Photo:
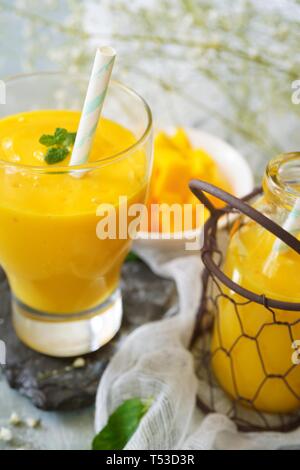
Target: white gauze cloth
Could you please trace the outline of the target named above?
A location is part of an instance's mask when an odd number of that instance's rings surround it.
[[[100,381],[96,399],[95,429],[98,433],[106,424],[109,416],[124,400],[135,397],[146,399],[153,398],[153,404],[142,420],[137,430],[127,444],[126,449],[130,450],[233,449],[275,449],[287,447],[300,446],[300,430],[287,433],[244,433],[238,432],[234,423],[224,415],[215,413],[204,416],[196,408],[196,395],[199,384],[195,374],[192,355],[187,349],[193,330],[195,314],[198,308],[202,289],[201,280],[202,264],[198,252],[192,255],[173,253],[164,253],[144,249],[134,249],[156,274],[173,279],[176,283],[179,299],[179,313],[172,317],[168,316],[168,312],[163,320],[145,325],[137,329],[126,338],[109,364]]]

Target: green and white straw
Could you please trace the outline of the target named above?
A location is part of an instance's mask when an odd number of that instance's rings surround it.
[[[82,111],[73,150],[70,161],[70,165],[75,166],[85,164],[88,160],[94,137],[100,117],[108,87],[116,55],[115,49],[105,46],[97,49],[92,71],[85,100]]]
[[[296,237],[298,237],[298,236],[300,232],[300,200],[298,199],[297,199],[293,208],[292,209],[283,225],[283,228],[290,233]],[[275,248],[279,249],[280,252],[287,252],[290,248],[280,240],[278,239],[277,238]]]

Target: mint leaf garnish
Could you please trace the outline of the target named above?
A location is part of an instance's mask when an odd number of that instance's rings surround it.
[[[67,134],[68,136],[68,132],[66,129],[62,128],[56,128],[54,135],[55,143],[57,144],[64,145],[64,139],[65,141]]]
[[[42,135],[39,141],[41,144],[47,146],[47,147],[55,145],[67,146],[73,144],[75,140],[76,134],[77,133],[69,133],[66,129],[62,128],[56,128],[56,129],[53,135],[46,134]]]
[[[125,401],[122,405],[119,406],[109,418],[107,425],[95,436],[92,445],[92,450],[122,450],[125,446],[136,430],[142,418],[147,412],[152,404],[152,400],[143,401],[138,398],[134,398]]]
[[[56,128],[56,129],[53,135],[45,134],[40,137],[39,142],[43,145],[49,148],[45,156],[45,161],[49,164],[54,164],[59,162],[63,160],[67,157],[70,152],[70,147],[74,144],[76,137],[76,132],[69,132],[64,128]]]
[[[140,259],[136,253],[132,251],[130,252],[129,252],[125,260],[125,262],[140,261]]]
[[[49,135],[46,134],[42,135],[38,142],[48,147],[54,145],[55,145],[55,137],[53,135]]]
[[[46,163],[50,164],[54,164],[59,162],[65,159],[69,153],[68,149],[64,147],[53,147],[49,148],[45,156],[45,159]]]
[[[69,146],[74,145],[75,140],[76,138],[76,134],[78,133],[74,132],[71,132],[73,133],[68,132],[66,136],[64,141],[64,145]]]

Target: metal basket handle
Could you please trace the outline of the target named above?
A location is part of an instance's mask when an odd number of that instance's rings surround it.
[[[238,209],[242,213],[246,215],[272,233],[291,248],[299,254],[300,254],[300,241],[280,226],[245,202],[245,200],[240,199],[213,185],[209,183],[199,180],[191,180],[190,184],[190,188],[197,198],[202,201],[212,214],[217,210],[203,193],[204,191],[227,203],[232,208]],[[252,192],[251,196],[253,196]]]
[[[192,179],[189,185],[192,192],[207,208],[210,212],[211,216],[205,224],[204,233],[205,237],[210,235],[213,227],[221,216],[231,211],[228,209],[236,209],[265,228],[300,255],[300,241],[276,223],[245,202],[262,191],[257,189],[252,193],[244,198],[240,199],[209,183],[200,180]],[[213,259],[211,253],[207,250],[202,251],[202,259],[207,269],[211,272],[227,287],[245,298],[270,308],[277,308],[283,310],[289,310],[300,311],[300,303],[285,302],[267,298],[264,294],[260,295],[246,289],[237,284],[224,274]],[[217,209],[203,192],[213,195],[227,204],[224,209]]]

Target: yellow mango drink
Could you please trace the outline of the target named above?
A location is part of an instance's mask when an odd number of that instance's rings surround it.
[[[300,408],[300,371],[297,360],[293,359],[295,350],[295,341],[300,340],[300,312],[268,308],[254,302],[250,302],[228,288],[223,288],[223,295],[217,299],[217,312],[212,341],[212,366],[219,383],[230,396],[247,406],[251,406],[258,410],[273,413],[288,413]],[[280,241],[256,222],[241,218],[234,224],[227,250],[224,271],[229,278],[241,286],[257,294],[280,301],[296,303],[300,301],[300,255]],[[295,211],[300,199],[300,153],[285,154],[269,163],[264,180],[264,196],[255,203],[255,207],[294,235],[299,238],[300,230],[299,216]],[[296,216],[292,225],[290,222],[292,210]]]
[[[69,135],[76,132],[80,117],[80,111],[50,109],[24,112],[2,118],[0,124],[0,263],[7,275],[13,296],[13,321],[18,336],[31,347],[47,354],[58,356],[70,356],[95,350],[112,338],[119,328],[122,314],[121,299],[118,287],[121,266],[130,248],[130,236],[119,238],[119,197],[125,197],[129,208],[133,203],[144,203],[149,173],[149,153],[144,141],[141,145],[133,131],[111,119],[101,118],[97,129],[87,165],[81,170],[68,166],[72,148],[65,159],[49,165],[44,157],[50,149],[41,143],[41,136],[54,136],[57,129],[67,130]],[[101,218],[97,212],[100,204],[107,204],[116,209],[116,237],[103,239],[98,236],[97,226]]]

